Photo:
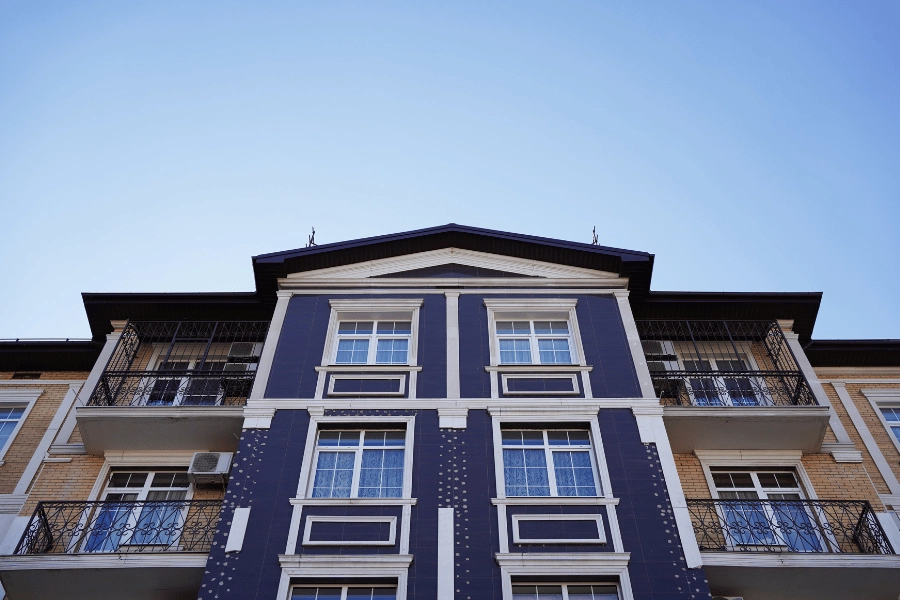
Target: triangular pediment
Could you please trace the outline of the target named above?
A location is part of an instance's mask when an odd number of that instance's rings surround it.
[[[401,278],[491,278],[500,277],[517,278],[526,277],[572,279],[616,279],[619,274],[545,262],[455,248],[445,248],[438,250],[416,253],[395,257],[361,262],[347,265],[288,274],[287,279],[292,280],[324,279]]]

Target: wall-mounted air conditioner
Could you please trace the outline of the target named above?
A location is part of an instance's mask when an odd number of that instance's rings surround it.
[[[227,452],[198,452],[193,455],[188,472],[190,480],[196,485],[224,484],[227,478],[231,465],[233,453]]]

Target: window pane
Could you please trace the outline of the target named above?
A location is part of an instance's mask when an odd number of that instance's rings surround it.
[[[377,331],[378,334],[389,335],[411,335],[411,322],[405,321],[384,321],[382,322],[378,322]]]
[[[496,325],[498,334],[515,335],[530,335],[531,332],[530,327],[530,323],[527,321],[498,321]]]
[[[318,457],[312,497],[326,497],[345,498],[350,497],[350,492],[352,481],[354,458],[354,452],[320,452]]]
[[[561,586],[537,586],[537,600],[562,600],[562,591]]]
[[[499,341],[500,351],[500,362],[503,364],[531,364],[530,340],[526,339],[502,339]]]
[[[504,472],[507,496],[549,496],[549,482],[547,477],[546,464],[543,450],[505,449],[503,453],[504,459]]]
[[[365,450],[363,453],[358,496],[363,497],[400,497],[402,493],[403,465],[403,450]]]
[[[552,430],[548,432],[548,441],[551,446],[580,445],[590,446],[590,441],[589,436],[587,431],[579,430]]]
[[[538,344],[540,359],[542,364],[572,364],[569,348],[569,344],[567,339],[539,339]]]
[[[379,339],[376,351],[376,364],[406,364],[408,361],[407,357],[409,340],[405,339]]]
[[[361,340],[355,339],[348,340],[344,339],[339,341],[338,349],[335,362],[339,364],[366,364],[368,353],[368,340]]]
[[[360,431],[335,431],[325,430],[319,432],[319,436],[318,445],[327,447],[332,446],[359,446]]]
[[[515,430],[503,430],[502,433],[503,444],[506,446],[513,445],[513,446],[526,445],[532,446],[537,445],[543,445],[543,431]]]
[[[535,321],[534,324],[535,334],[540,335],[567,335],[569,331],[567,322],[563,321]]]
[[[372,333],[373,329],[373,322],[340,322],[338,332],[341,335],[367,335]]]
[[[109,487],[143,488],[149,474],[145,472],[137,472],[133,473],[127,472],[118,472],[112,474],[110,478]]]
[[[890,407],[881,408],[883,414],[886,421],[891,422],[900,422],[900,409]]]
[[[557,483],[557,492],[559,496],[597,496],[591,465],[589,453],[585,451],[554,451],[553,455],[554,467]]]

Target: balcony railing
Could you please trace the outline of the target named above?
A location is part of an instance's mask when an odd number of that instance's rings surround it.
[[[132,553],[187,552],[209,552],[222,506],[222,500],[168,500],[164,501],[79,501],[39,502],[31,519],[15,550],[15,554]]]
[[[687,500],[688,506],[700,550],[708,551],[890,554],[894,551],[869,503],[865,501],[821,500],[741,500]]]
[[[739,407],[762,406],[815,406],[817,402],[777,323],[766,321],[636,321],[655,391],[663,404],[670,406]]]
[[[109,362],[87,402],[87,406],[199,406],[244,405],[249,395],[269,323],[264,321],[236,322],[186,322],[129,322],[124,329]]]

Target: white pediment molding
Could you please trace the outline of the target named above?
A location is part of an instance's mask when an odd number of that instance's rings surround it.
[[[543,278],[608,280],[618,278],[618,274],[614,273],[505,256],[456,248],[436,250],[383,259],[362,262],[354,264],[289,274],[286,279],[295,281],[315,279],[356,279],[381,276],[413,270],[450,264],[457,264]]]

